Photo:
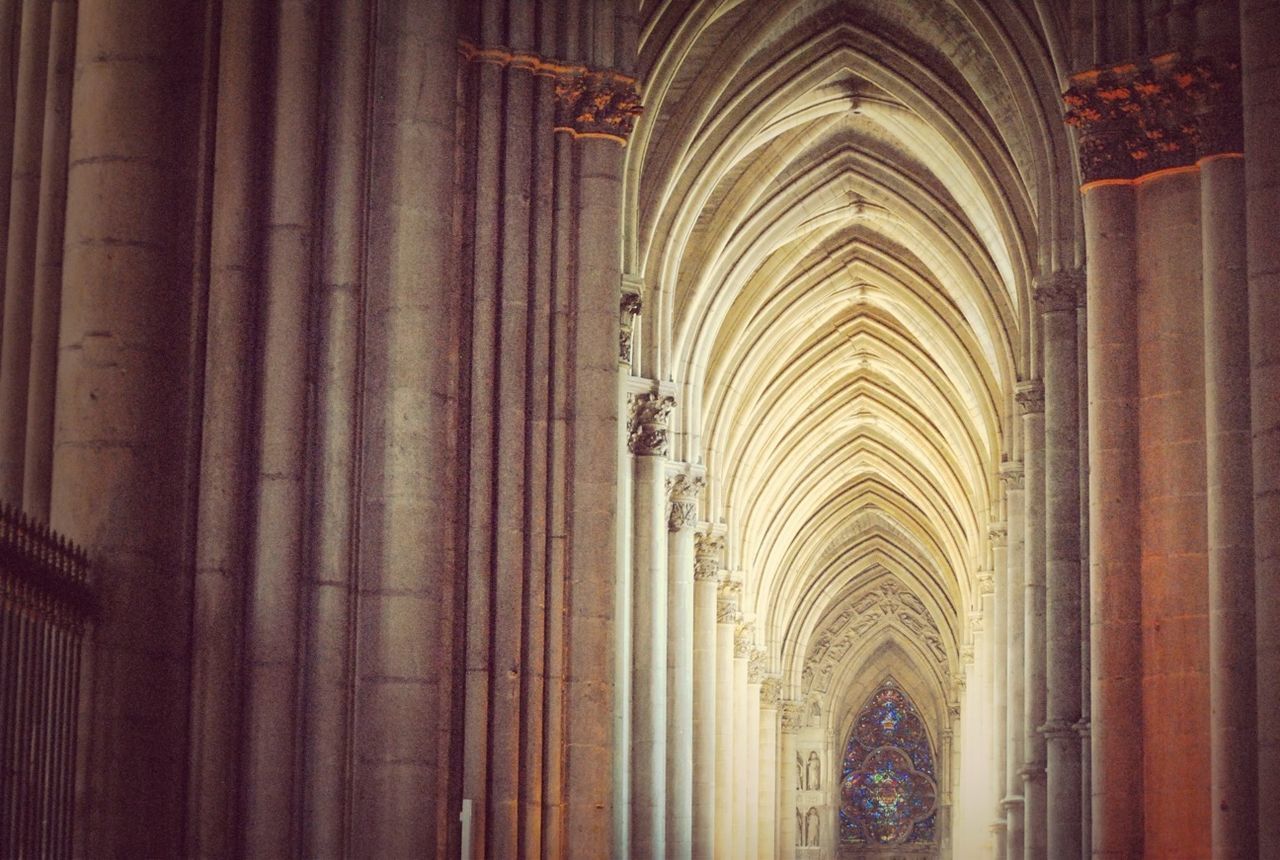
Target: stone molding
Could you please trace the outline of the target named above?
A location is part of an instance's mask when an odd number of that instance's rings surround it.
[[[1072,311],[1083,305],[1086,291],[1086,274],[1084,269],[1077,268],[1060,270],[1036,279],[1033,289],[1034,300],[1041,314],[1062,311]]]
[[[1190,58],[1174,51],[1137,62],[1127,62],[1089,69],[1069,76],[1069,88],[1063,97],[1067,107],[1063,121],[1079,130],[1079,154],[1082,182],[1135,179],[1160,170],[1188,166],[1209,155],[1243,152],[1243,135],[1239,61],[1235,59]]]
[[[1091,721],[1087,718],[1083,718],[1071,727],[1082,739],[1088,739],[1091,733]]]
[[[1047,722],[1038,728],[1037,732],[1047,740],[1070,738],[1074,739],[1080,737],[1076,725],[1065,720],[1055,719]]]
[[[1018,383],[1015,390],[1015,400],[1019,407],[1022,415],[1044,413],[1044,392],[1043,383],[1037,379],[1025,382]]]
[[[668,425],[670,414],[676,404],[673,396],[654,393],[632,394],[629,399],[629,428],[628,447],[632,454],[643,456],[666,456],[669,449]]]
[[[1046,765],[1044,761],[1038,760],[1034,760],[1025,763],[1023,767],[1019,769],[1018,774],[1022,777],[1024,781],[1035,782],[1044,781],[1046,770]]]
[[[631,365],[633,354],[633,331],[635,318],[641,313],[643,306],[643,301],[640,293],[623,289],[620,300],[620,325],[619,358],[620,364]]]
[[[1006,810],[1024,807],[1025,800],[1022,795],[1011,795],[1003,798],[1000,805]]]
[[[526,71],[536,76],[548,77],[554,80],[556,111],[554,131],[568,133],[575,138],[589,138],[609,140],[625,145],[634,128],[636,120],[643,112],[636,78],[614,70],[600,69],[577,63],[543,57],[533,52],[513,50],[505,47],[479,46],[467,40],[459,40],[459,52],[466,61]]]
[[[718,579],[721,566],[720,559],[724,546],[724,536],[708,532],[696,532],[695,537],[695,556],[694,575],[695,581],[709,581]]]
[[[1006,491],[1020,490],[1024,489],[1024,468],[1021,461],[1007,461],[1001,465],[999,477],[1005,487]]]
[[[666,488],[669,499],[668,508],[668,527],[670,532],[677,532],[687,528],[692,528],[696,523],[697,500],[705,484],[703,478],[680,473],[667,478]]]

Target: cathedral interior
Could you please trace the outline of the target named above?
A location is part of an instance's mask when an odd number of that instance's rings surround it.
[[[1280,131],[1279,0],[0,0],[0,856],[16,858],[784,858],[794,860],[1280,858]]]

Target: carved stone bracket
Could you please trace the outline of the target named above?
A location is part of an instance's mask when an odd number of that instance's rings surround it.
[[[643,112],[636,78],[613,70],[595,68],[582,64],[547,58],[532,52],[514,50],[503,47],[483,47],[462,39],[459,43],[459,52],[468,61],[527,71],[538,76],[550,77],[554,80],[556,109],[554,131],[570,133],[574,137],[605,139],[625,145],[634,127],[635,121]]]
[[[632,394],[629,401],[629,421],[630,431],[628,441],[629,450],[635,455],[665,456],[669,450],[668,427],[669,416],[676,403],[672,396],[655,393]]]
[[[670,498],[668,510],[668,523],[669,531],[675,532],[695,526],[697,500],[705,484],[704,478],[678,474],[667,478],[667,491]]]
[[[1060,311],[1072,311],[1083,305],[1084,296],[1086,292],[1086,274],[1084,269],[1075,268],[1057,271],[1037,279],[1034,288],[1034,299],[1041,314]]]
[[[1129,62],[1090,69],[1071,76],[1064,98],[1067,108],[1064,122],[1080,130],[1079,155],[1083,182],[1136,178],[1159,170],[1189,165],[1208,155],[1243,151],[1239,61],[1233,59],[1189,58],[1173,51],[1139,62]]]
[[[695,536],[695,556],[694,577],[696,581],[705,581],[717,579],[721,568],[721,557],[724,547],[724,536],[708,532],[698,532]]]
[[[1044,394],[1043,383],[1038,380],[1017,383],[1015,393],[1015,400],[1023,414],[1033,414],[1044,413]]]

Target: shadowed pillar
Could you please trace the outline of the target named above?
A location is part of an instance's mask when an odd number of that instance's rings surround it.
[[[1019,773],[1023,763],[1024,734],[1022,730],[1024,690],[1024,589],[1023,566],[1024,558],[1023,537],[1024,508],[1023,473],[1021,462],[1006,462],[1000,470],[1006,494],[1007,527],[1006,574],[1006,706],[1004,740],[1005,746],[1005,795],[1003,799],[1005,822],[1005,853],[1007,860],[1021,860],[1024,852],[1022,781]]]
[[[1022,772],[1024,805],[1024,855],[1027,860],[1046,860],[1045,741],[1039,730],[1045,719],[1045,576],[1044,409],[1044,391],[1039,380],[1018,384],[1016,397],[1023,419],[1025,502],[1024,537],[1024,697],[1023,728],[1025,742]]]

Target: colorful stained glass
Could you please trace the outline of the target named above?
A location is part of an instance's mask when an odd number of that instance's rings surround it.
[[[932,753],[924,723],[907,695],[890,680],[877,690],[855,720],[844,758],[842,772],[840,821],[842,842],[854,844],[884,844],[933,842],[937,793]]]

